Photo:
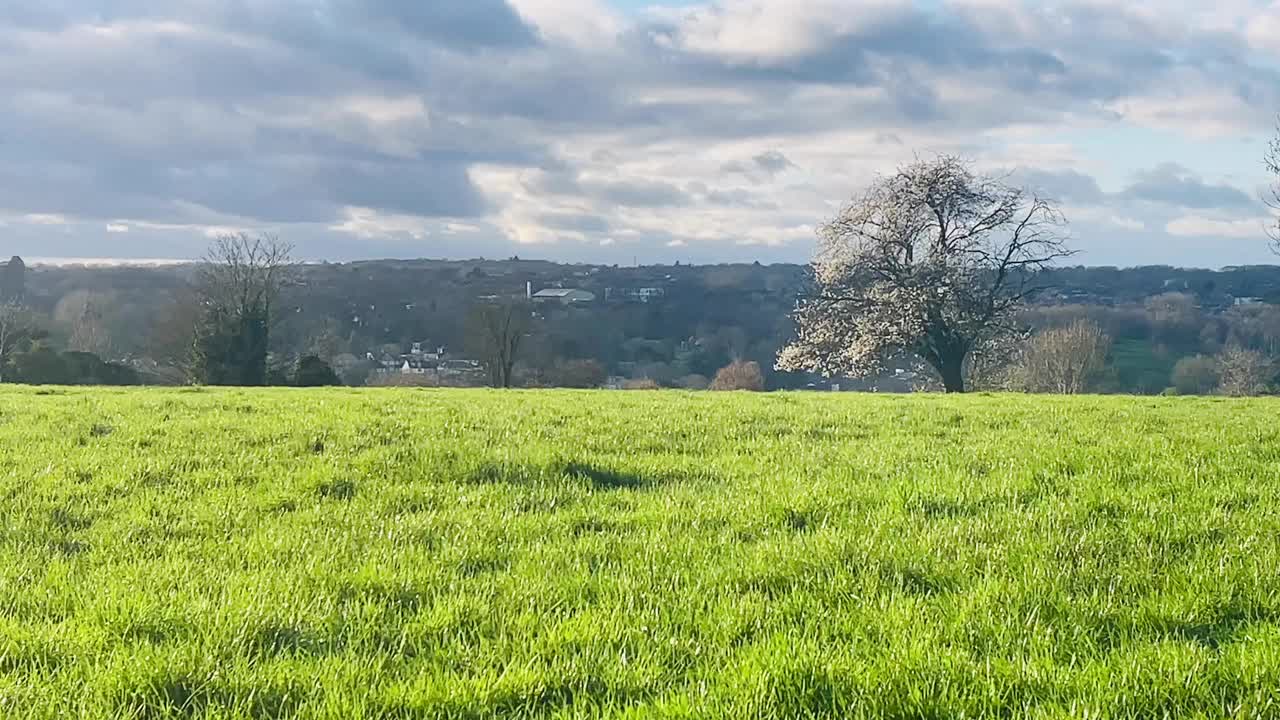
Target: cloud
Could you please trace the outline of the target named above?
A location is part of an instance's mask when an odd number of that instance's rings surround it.
[[[1148,171],[1139,173],[1136,180],[1124,191],[1127,195],[1137,199],[1176,207],[1196,209],[1227,208],[1250,208],[1256,206],[1256,201],[1241,190],[1227,185],[1217,184],[1208,184],[1197,178],[1188,170],[1176,164],[1168,163]]]
[[[1178,218],[1168,223],[1165,230],[1172,235],[1190,237],[1245,239],[1261,240],[1265,238],[1267,220],[1260,218],[1237,220],[1221,220],[1192,215]]]
[[[768,150],[752,157],[746,161],[735,160],[724,164],[723,168],[724,172],[742,174],[757,181],[771,179],[779,174],[796,167],[786,155],[777,150]]]
[[[538,217],[540,223],[549,228],[567,230],[583,233],[606,233],[609,229],[609,223],[599,214],[546,213]]]
[[[505,0],[469,0],[465,2],[439,2],[416,0],[382,0],[373,4],[362,0],[341,0],[334,8],[343,21],[359,27],[394,25],[411,35],[424,38],[444,45],[466,49],[493,47],[529,46],[535,42],[535,33]]]
[[[1073,169],[1050,170],[1046,169],[1022,169],[1016,174],[1016,179],[1029,188],[1058,202],[1099,203],[1106,197],[1095,178]]]
[[[670,207],[687,205],[690,199],[680,188],[672,184],[657,180],[638,179],[614,181],[587,181],[582,184],[589,193],[609,204],[628,207]]]
[[[1280,9],[1246,0],[1136,4],[1018,0],[697,0],[636,11],[609,0],[209,2],[205,0],[120,0],[98,5],[53,0],[0,6],[0,212],[37,254],[102,255],[117,250],[165,257],[199,253],[205,228],[270,228],[297,240],[300,252],[336,257],[488,251],[536,241],[548,255],[588,259],[682,246],[682,257],[805,259],[813,240],[802,228],[822,220],[867,181],[918,153],[958,152],[991,169],[1020,168],[1015,177],[1080,210],[1078,229],[1105,254],[1118,237],[1133,238],[1124,255],[1159,261],[1164,241],[1205,220],[1243,232],[1260,212],[1251,189],[1262,181],[1256,160],[1280,102],[1280,70],[1273,44]],[[1241,261],[1206,247],[1205,263]],[[1158,151],[1182,165],[1159,165]]]

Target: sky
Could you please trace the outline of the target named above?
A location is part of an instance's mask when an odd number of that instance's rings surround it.
[[[0,256],[194,259],[219,232],[269,232],[293,243],[300,259],[524,257],[587,262],[804,262],[812,253],[814,230],[870,182],[915,157],[951,152],[1060,203],[1080,264],[1220,266],[1279,261],[1267,250],[1264,154],[1280,111],[1280,0],[1155,0],[1138,4],[1085,0],[362,0],[47,0],[0,4]]]

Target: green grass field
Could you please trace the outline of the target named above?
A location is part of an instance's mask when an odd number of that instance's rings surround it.
[[[486,718],[490,717],[853,718],[1280,718],[1280,401],[1196,399],[685,394],[629,392],[60,390],[0,390],[0,718]]]

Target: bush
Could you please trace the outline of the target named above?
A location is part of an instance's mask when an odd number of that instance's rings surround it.
[[[554,371],[551,385],[568,388],[597,388],[604,384],[607,378],[607,374],[603,366],[597,361],[593,359],[579,359],[566,361],[558,364]]]
[[[765,381],[759,364],[755,362],[738,360],[731,363],[718,371],[710,386],[711,391],[745,391],[760,392],[765,390]]]
[[[36,385],[58,384],[63,385],[140,385],[140,378],[135,370],[126,366],[102,361],[97,355],[85,352],[67,352],[59,353],[43,345],[37,345],[31,351],[13,354],[6,376],[7,380]]]
[[[1079,394],[1091,389],[1105,368],[1112,341],[1098,325],[1089,320],[1077,320],[1066,326],[1047,329],[1029,339],[1012,374],[1011,383],[1015,389],[1033,393]]]
[[[678,387],[688,390],[706,390],[710,385],[710,381],[706,376],[699,374],[690,374],[679,379],[676,383]]]
[[[1215,391],[1219,383],[1219,369],[1217,361],[1212,358],[1199,355],[1180,359],[1175,365],[1171,377],[1173,386],[1179,395],[1209,395]]]
[[[331,366],[318,356],[309,355],[303,357],[299,360],[295,369],[292,384],[298,387],[311,387],[334,386],[341,384],[341,380]]]
[[[1232,345],[1219,354],[1217,362],[1219,368],[1220,390],[1225,395],[1239,397],[1260,395],[1266,392],[1274,370],[1271,361],[1260,352]]]

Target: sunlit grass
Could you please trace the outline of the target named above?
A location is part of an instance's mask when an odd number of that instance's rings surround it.
[[[613,393],[608,392],[83,390],[12,389],[0,392],[0,718],[826,717],[837,718],[1280,717],[1280,403],[1268,400]]]

